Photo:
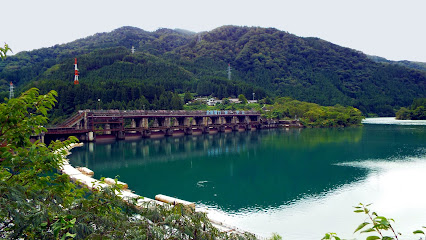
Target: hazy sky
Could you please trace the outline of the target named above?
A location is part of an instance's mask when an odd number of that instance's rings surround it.
[[[225,25],[272,27],[305,37],[318,37],[336,44],[362,51],[367,54],[376,55],[392,60],[406,60],[426,62],[426,0],[279,0],[259,0],[255,1],[247,0],[152,0],[148,1],[124,0],[117,1],[103,0],[77,0],[71,1],[49,0],[6,0],[1,3],[0,44],[8,43],[15,53],[68,42],[100,32],[108,32],[122,26],[135,26],[152,32],[159,28],[181,28],[197,32],[210,30]]]

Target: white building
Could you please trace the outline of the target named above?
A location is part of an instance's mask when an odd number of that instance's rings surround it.
[[[241,103],[241,101],[237,98],[229,98],[229,102],[232,103]]]
[[[217,104],[218,103],[222,103],[222,100],[219,100],[214,98],[210,98],[209,100],[208,98],[207,105],[209,106],[213,106]]]

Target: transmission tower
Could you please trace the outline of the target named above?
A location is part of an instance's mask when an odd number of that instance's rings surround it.
[[[10,99],[14,98],[14,86],[12,82],[10,82],[10,90],[9,99]]]
[[[79,83],[79,82],[78,78],[79,74],[77,66],[77,58],[75,58],[75,65],[74,63],[75,67],[75,72],[74,85],[78,85]]]
[[[228,65],[228,71],[227,69],[228,75],[228,80],[231,80],[231,67],[229,63]]]
[[[132,54],[134,54],[135,50],[134,46],[132,46],[131,51]]]

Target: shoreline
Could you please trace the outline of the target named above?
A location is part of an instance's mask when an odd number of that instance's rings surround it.
[[[71,154],[70,150],[74,148],[83,146],[83,143],[72,143],[65,148],[67,149],[58,149],[61,150],[66,150],[67,154],[62,156],[62,164],[59,170],[63,174],[67,174],[73,182],[78,184],[78,185],[86,187],[92,190],[101,188],[108,187],[113,184],[108,184],[106,180],[103,182],[92,177],[77,169],[70,164],[69,159],[65,157]],[[136,207],[142,207],[142,204],[149,202],[153,202],[157,204],[163,205],[164,203],[132,193],[130,189],[123,189],[119,192],[115,193],[120,196],[123,200],[130,203],[134,199],[138,198],[137,202]],[[123,183],[117,181],[117,183],[123,185]]]
[[[61,155],[62,161],[59,171],[63,174],[67,174],[70,178],[71,181],[83,187],[86,187],[91,190],[98,190],[116,184],[118,184],[125,187],[115,193],[129,204],[133,204],[135,198],[137,200],[135,206],[138,208],[148,207],[152,204],[164,206],[168,207],[172,207],[176,204],[180,203],[193,209],[197,212],[203,212],[207,214],[207,212],[201,210],[209,210],[207,209],[202,209],[195,206],[195,203],[188,202],[180,199],[174,198],[159,194],[153,199],[141,196],[132,192],[125,183],[111,179],[107,181],[107,177],[103,182],[92,177],[94,172],[85,167],[78,169],[71,165],[67,156],[71,154],[71,150],[76,147],[80,147],[84,145],[83,143],[73,143],[62,149],[58,149],[57,151],[65,150],[67,154]],[[212,225],[220,231],[230,233],[235,233],[241,235],[248,233],[253,234],[258,239],[267,239],[263,237],[227,224],[219,220],[208,218]],[[163,200],[165,197],[167,202],[159,201],[156,197],[160,195]]]

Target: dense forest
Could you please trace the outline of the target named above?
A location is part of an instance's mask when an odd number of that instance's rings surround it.
[[[426,98],[418,98],[420,99],[415,99],[409,108],[402,107],[401,109],[396,112],[396,118],[402,120],[426,120]]]
[[[181,109],[183,102],[177,95],[188,92],[203,96],[213,96],[218,98],[235,97],[241,94],[259,99],[287,96],[297,100],[311,102],[327,106],[333,106],[337,104],[356,107],[364,113],[382,116],[394,116],[395,110],[408,105],[416,98],[426,97],[426,72],[392,64],[377,63],[361,52],[339,46],[317,38],[302,38],[286,32],[271,28],[224,26],[208,32],[196,33],[181,30],[161,29],[154,32],[149,32],[133,27],[123,27],[108,33],[100,33],[68,43],[17,54],[0,63],[0,99],[8,97],[9,82],[13,82],[19,92],[36,86],[44,94],[53,89],[59,93],[58,102],[50,118],[59,120],[79,109],[95,108],[142,109]],[[73,85],[74,58],[77,58],[80,75],[80,85]],[[231,79],[228,78],[228,63],[231,68]],[[135,53],[130,52],[133,45],[136,49]]]

